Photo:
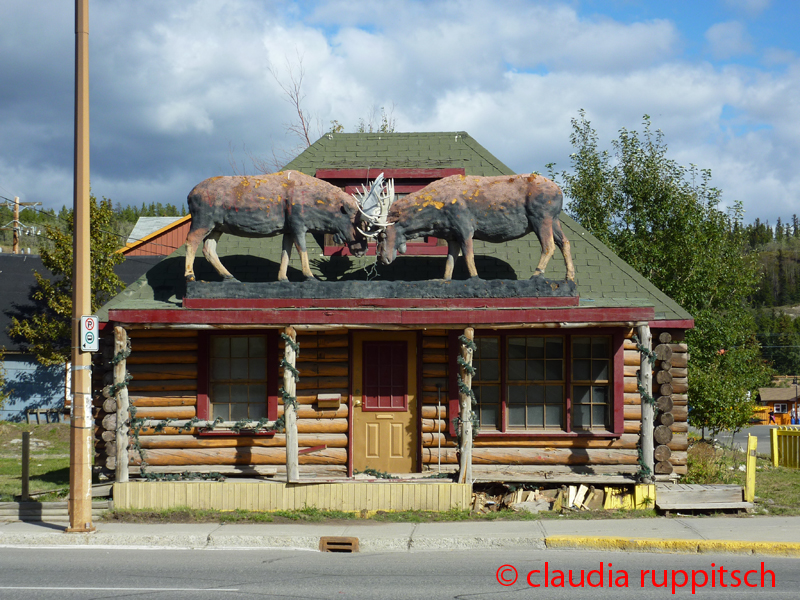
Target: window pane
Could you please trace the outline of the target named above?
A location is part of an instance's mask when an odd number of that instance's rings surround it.
[[[266,403],[260,403],[256,402],[249,405],[249,418],[256,421],[263,418],[266,418]]]
[[[230,420],[229,417],[229,409],[230,405],[226,403],[215,404],[216,403],[212,405],[213,412],[212,413],[212,417],[215,421],[218,417],[226,421]]]
[[[551,405],[549,404],[545,406],[546,412],[546,426],[553,427],[561,427],[563,422],[562,416],[563,412],[563,405]]]
[[[544,381],[544,360],[528,360],[527,363],[527,379],[531,381]]]
[[[487,386],[483,385],[485,386],[481,386],[481,402],[498,403],[500,397],[499,390],[500,390],[499,386]]]
[[[507,376],[509,380],[525,380],[526,376],[526,364],[524,360],[509,360],[508,365],[508,372]]]
[[[230,337],[213,336],[211,342],[211,353],[212,357],[230,357]]]
[[[238,421],[243,419],[247,419],[248,415],[248,404],[244,403],[240,404],[230,404],[230,420],[234,421]]]
[[[508,386],[508,399],[509,403],[524,404],[526,401],[526,386]]]
[[[544,386],[533,385],[529,385],[527,388],[527,397],[529,403],[544,403],[545,399],[545,395]]]
[[[548,404],[557,403],[563,403],[563,388],[560,386],[554,386],[550,385],[545,387],[545,399]]]
[[[511,426],[524,426],[526,423],[526,408],[524,404],[520,405],[516,404],[508,407],[508,424]]]
[[[225,403],[230,401],[230,386],[226,384],[213,384],[211,387],[211,397],[213,402],[220,402]]]
[[[231,373],[230,378],[233,380],[248,380],[248,360],[245,358],[235,358],[231,360]]]
[[[254,384],[249,386],[249,402],[254,403],[259,403],[265,406],[267,401],[266,385],[262,384]]]
[[[576,381],[588,381],[590,378],[590,360],[575,360],[573,363],[573,379]]]
[[[595,358],[610,358],[610,342],[609,338],[605,337],[592,337],[592,356]]]
[[[497,337],[484,337],[482,338],[478,338],[477,342],[479,358],[499,358],[499,342]]]
[[[559,381],[563,380],[563,361],[559,360],[546,360],[546,379],[549,381]]]
[[[605,426],[606,420],[606,406],[602,405],[594,405],[592,408],[592,425],[595,427],[601,427]]]
[[[538,404],[536,405],[529,405],[527,415],[527,425],[535,427],[544,427],[544,414],[545,406]]]
[[[592,389],[592,400],[594,404],[603,404],[607,403],[608,397],[608,388],[601,386],[594,386]]]
[[[592,381],[607,381],[609,378],[608,360],[592,360]]]
[[[248,356],[248,337],[230,337],[231,351],[231,357],[235,358],[239,357],[239,358]]]
[[[509,359],[524,359],[526,356],[526,339],[521,337],[513,337],[509,339],[509,353],[508,355]]]
[[[528,337],[527,340],[527,354],[528,358],[544,358],[544,352],[545,342],[544,338],[540,337]]]
[[[251,358],[249,361],[249,379],[266,379],[266,363],[263,357],[258,358]]]
[[[499,360],[481,360],[479,373],[481,381],[495,381],[499,380]]]
[[[588,386],[573,386],[573,403],[577,404],[590,403],[591,401],[591,388]]]
[[[546,358],[563,358],[563,342],[562,338],[558,337],[547,337],[546,340]]]
[[[230,379],[230,359],[224,358],[216,358],[212,361],[211,370],[211,380],[225,380]]]
[[[591,410],[591,405],[575,405],[573,408],[573,423],[576,428],[587,428],[590,426]]]
[[[266,357],[266,339],[263,337],[250,337],[249,340],[249,357]]]
[[[489,426],[496,427],[498,420],[499,405],[482,405],[480,408],[480,424],[484,426]]]
[[[230,388],[231,394],[230,403],[246,403],[249,401],[248,386],[244,385],[231,385]]]
[[[591,339],[587,337],[574,337],[572,340],[572,349],[574,358],[591,358]]]

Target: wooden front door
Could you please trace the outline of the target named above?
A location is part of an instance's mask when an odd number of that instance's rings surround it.
[[[362,471],[368,467],[382,472],[405,473],[413,472],[416,466],[418,435],[416,424],[416,334],[403,332],[364,332],[354,334],[353,405],[353,470]]]

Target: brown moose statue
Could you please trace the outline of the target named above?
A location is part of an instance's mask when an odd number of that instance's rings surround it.
[[[574,282],[574,269],[569,242],[563,233],[559,219],[564,196],[556,183],[536,174],[486,177],[455,175],[434,182],[422,189],[397,200],[390,207],[382,222],[378,219],[370,219],[371,225],[364,233],[378,240],[378,256],[383,264],[389,264],[396,258],[397,252],[405,253],[406,240],[430,235],[448,241],[448,251],[444,279],[451,280],[455,261],[460,250],[465,257],[470,278],[478,276],[473,253],[473,239],[497,243],[517,239],[533,231],[540,241],[542,252],[534,275],[542,275],[557,246],[562,251],[566,265],[566,279]]]
[[[197,248],[203,242],[203,254],[224,280],[236,281],[234,277],[222,264],[216,252],[216,244],[223,233],[246,237],[267,237],[284,234],[278,280],[286,282],[288,265],[293,245],[297,247],[301,260],[302,272],[308,280],[314,278],[310,269],[305,239],[306,233],[333,234],[348,245],[353,255],[362,256],[366,250],[366,237],[357,229],[361,216],[358,203],[352,196],[324,181],[297,171],[284,171],[265,175],[212,177],[195,186],[188,196],[188,205],[191,216],[191,226],[186,240],[185,277],[187,281],[195,281],[193,266]]]

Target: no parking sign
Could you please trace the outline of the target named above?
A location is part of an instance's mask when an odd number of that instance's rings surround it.
[[[86,352],[95,352],[99,351],[99,321],[97,316],[81,316],[80,331],[80,350]]]

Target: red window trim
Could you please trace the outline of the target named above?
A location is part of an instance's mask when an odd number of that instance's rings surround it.
[[[210,420],[211,416],[209,392],[210,384],[210,337],[214,335],[265,335],[267,347],[267,419],[274,422],[278,417],[278,380],[279,364],[278,331],[274,329],[268,330],[247,330],[218,332],[200,331],[198,337],[198,365],[197,388],[197,418],[203,420]],[[204,432],[200,435],[219,435],[252,436],[253,433],[243,432],[239,433],[226,431],[218,432]],[[270,435],[266,431],[257,435]]]
[[[501,400],[500,429],[477,433],[476,439],[517,438],[569,438],[574,437],[619,438],[624,432],[624,333],[617,329],[603,328],[598,329],[559,331],[535,331],[530,329],[492,330],[479,329],[475,331],[475,336],[488,335],[500,337]],[[567,425],[567,430],[525,430],[508,428],[506,422],[506,340],[509,335],[533,335],[560,336],[565,337],[565,406]],[[571,390],[571,346],[572,336],[607,335],[611,336],[612,352],[612,430],[572,431],[571,412],[572,407]],[[457,375],[458,369],[457,358],[460,353],[459,331],[450,329],[448,346],[449,356],[449,382],[448,423],[451,436],[455,436],[455,418],[460,414],[460,401],[458,396]]]
[[[395,192],[405,194],[417,191],[434,181],[452,175],[465,175],[465,168],[423,169],[393,168],[382,169],[376,168],[366,169],[317,169],[315,175],[316,177],[343,188],[349,195],[361,190],[366,181],[375,177],[382,172],[387,179],[395,179]],[[447,246],[439,245],[439,239],[432,237],[427,237],[422,240],[410,240],[407,244],[407,250],[404,256],[440,256],[447,255]],[[349,249],[345,246],[326,245],[323,250],[324,256],[351,256]],[[373,256],[377,253],[374,243],[367,251],[367,256]]]

